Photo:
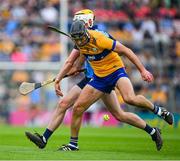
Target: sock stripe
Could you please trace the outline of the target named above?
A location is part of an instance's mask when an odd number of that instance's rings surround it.
[[[72,137],[71,136],[69,145],[72,145],[76,147],[78,146],[78,137]]]
[[[72,141],[77,141],[77,139],[69,139]]]
[[[154,127],[150,134],[151,135],[153,135],[154,134],[156,130],[155,131]]]
[[[154,107],[153,112],[159,116],[163,115],[162,114],[162,108],[159,106],[155,104],[154,103]]]
[[[53,133],[53,131],[52,131],[47,128],[44,133],[43,136],[46,140],[46,142],[47,142],[49,138],[50,138]]]
[[[158,110],[158,111],[157,115],[161,116],[162,112],[160,111],[162,111],[160,107]]]
[[[70,143],[68,145],[72,147],[76,148],[78,147]]]
[[[158,113],[159,109],[159,108],[155,103],[154,106],[153,112],[156,114]]]
[[[147,124],[146,123],[146,127],[144,129],[148,134],[153,135],[155,131],[154,132],[155,129],[150,126]]]

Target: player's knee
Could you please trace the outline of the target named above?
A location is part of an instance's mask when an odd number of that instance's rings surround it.
[[[84,110],[84,108],[79,104],[75,104],[73,108],[73,114],[78,115],[79,115],[83,114]]]
[[[127,95],[123,97],[123,99],[125,102],[126,103],[132,105],[134,105],[135,101],[135,96],[131,95]]]
[[[58,104],[58,109],[63,110],[67,110],[69,106],[69,103],[65,100],[60,100]]]
[[[118,121],[123,122],[127,121],[126,120],[126,116],[125,112],[120,113],[122,114],[117,114],[115,117]]]

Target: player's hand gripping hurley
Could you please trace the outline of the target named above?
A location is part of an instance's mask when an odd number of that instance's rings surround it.
[[[55,81],[56,78],[52,78],[54,79],[51,79],[38,83],[22,82],[20,86],[19,85],[19,90],[20,94],[25,95],[26,95],[37,89],[49,84]],[[84,70],[86,69],[82,69],[78,70],[70,74],[64,76],[64,78],[75,75],[77,73],[86,71]]]

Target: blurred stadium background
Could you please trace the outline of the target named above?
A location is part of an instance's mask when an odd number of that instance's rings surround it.
[[[49,120],[51,112],[55,107],[58,99],[55,94],[53,84],[36,91],[27,96],[21,96],[18,92],[18,87],[22,81],[39,82],[55,76],[62,65],[69,52],[73,48],[73,44],[65,37],[47,30],[45,26],[49,24],[58,27],[67,32],[72,22],[73,15],[76,11],[87,8],[92,9],[96,16],[96,24],[102,30],[107,31],[115,38],[132,49],[139,57],[148,69],[154,74],[155,80],[153,84],[148,84],[142,81],[138,72],[134,66],[125,58],[124,59],[128,72],[137,93],[141,93],[154,102],[165,106],[174,113],[176,122],[175,127],[179,126],[180,114],[180,0],[75,0],[77,1],[69,0],[0,0],[0,96],[0,124],[4,124],[28,126],[45,126]],[[112,118],[108,122],[104,122],[101,116],[106,112],[104,105],[99,101],[91,107],[84,117],[84,124],[88,124],[96,126],[108,125],[117,126],[122,125]],[[155,116],[147,111],[125,105],[118,92],[119,101],[125,110],[135,112],[145,119],[149,119],[156,124],[160,122]],[[64,80],[64,93],[83,77],[83,74],[75,77]],[[71,111],[70,109],[65,116],[64,124],[69,124]]]

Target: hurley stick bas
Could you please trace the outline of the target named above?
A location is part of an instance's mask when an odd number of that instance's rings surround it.
[[[55,81],[56,78],[52,78],[54,79],[50,79],[42,82],[36,83],[24,82],[23,81],[19,87],[19,91],[21,93],[19,94],[26,95],[37,89],[49,84]],[[77,73],[82,72],[86,71],[84,70],[86,69],[82,69],[78,70],[70,74],[64,76],[64,78],[71,76],[72,76]]]

